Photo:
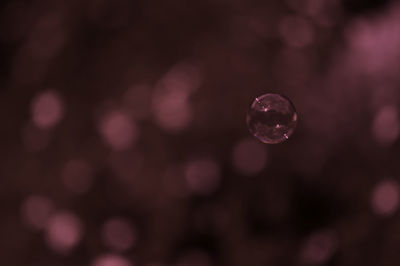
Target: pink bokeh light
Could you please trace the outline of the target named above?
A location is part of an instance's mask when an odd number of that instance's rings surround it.
[[[56,252],[62,254],[66,254],[70,252],[80,241],[82,237],[83,231],[82,225],[80,219],[74,214],[70,212],[64,211],[62,212],[58,212],[54,214],[49,218],[45,231],[45,235],[46,241],[49,247]]]
[[[32,228],[37,230],[45,228],[47,224],[49,218],[53,210],[53,202],[47,197],[39,195],[31,195],[24,201],[21,207],[21,215],[24,223]]]
[[[135,266],[129,260],[124,257],[120,255],[112,254],[103,254],[105,255],[101,255],[95,259],[91,266]]]
[[[163,91],[156,90],[153,99],[152,105],[155,118],[158,125],[167,131],[173,133],[181,131],[185,129],[188,125],[192,119],[192,112],[190,106],[188,102],[188,96],[187,92],[175,90]]]
[[[336,237],[334,233],[328,230],[322,231],[311,234],[304,242],[301,248],[300,253],[300,260],[306,265],[322,265],[328,261],[332,256],[336,250],[337,246],[337,241]]]
[[[389,145],[394,143],[398,138],[400,132],[399,110],[394,106],[385,106],[378,111],[375,116],[373,121],[372,128],[372,133],[375,139],[379,144],[384,145]]]
[[[385,216],[393,215],[392,214],[397,211],[399,203],[399,186],[398,182],[392,179],[388,179],[382,181],[375,186],[371,198],[371,207],[373,212],[378,215]]]
[[[127,250],[131,248],[135,245],[137,234],[135,230],[132,226],[130,222],[122,218],[114,218],[109,220],[103,225],[102,230],[102,239],[105,245],[110,248],[116,251],[123,251]]]
[[[158,83],[153,93],[152,104],[152,108],[155,120],[158,125],[165,130],[171,133],[177,133],[187,128],[193,117],[192,110],[189,100],[190,95],[201,85],[201,75],[197,68],[191,65],[184,63],[180,63],[172,68]]]
[[[0,223],[2,264],[13,266],[131,266],[135,265],[158,266],[334,265],[349,266],[393,265],[400,261],[397,251],[398,204],[399,200],[400,112],[400,11],[398,3],[376,6],[378,1],[345,0],[221,1],[137,1],[123,0],[47,1],[11,0],[0,4],[0,85],[2,89],[2,131],[1,190],[4,206]],[[299,123],[294,137],[284,144],[266,145],[257,141],[246,129],[245,116],[251,99],[264,93],[276,93],[288,96],[298,110]],[[269,124],[269,119],[260,119],[260,124]],[[377,181],[379,176],[393,177]]]
[[[124,112],[120,111],[113,111],[108,113],[102,117],[99,128],[102,136],[106,144],[112,149],[118,151],[126,150],[130,148],[137,139],[139,132],[137,127],[133,120]]]
[[[311,45],[314,40],[314,32],[313,25],[306,19],[300,16],[287,16],[282,19],[279,25],[279,33],[286,45],[290,47],[297,48],[303,48]]]
[[[35,96],[32,102],[31,108],[32,120],[35,125],[39,128],[43,129],[47,129],[52,127],[56,125],[63,118],[64,112],[64,106],[62,101],[60,97],[56,92],[52,91],[45,91]]]
[[[199,69],[194,65],[186,62],[182,62],[175,65],[163,76],[158,85],[160,87],[167,89],[171,89],[173,88],[180,91],[192,92],[196,90],[201,86],[203,77]]]
[[[400,26],[400,7],[398,6],[391,9],[383,15],[374,17],[373,19],[369,19],[361,18],[355,21],[346,31],[346,35],[349,47],[348,54],[349,65],[356,70],[362,73],[372,75],[389,76],[399,64],[400,52],[398,48],[400,44],[400,37],[397,33]]]
[[[290,8],[299,13],[311,18],[319,26],[327,28],[332,27],[335,23],[337,18],[340,13],[340,1],[336,0],[327,0],[323,1],[317,0],[287,0],[286,2]]]
[[[33,27],[32,31],[30,33],[29,40],[27,44],[27,48],[31,56],[37,57],[46,60],[53,57],[58,54],[63,47],[67,39],[67,34],[65,29],[63,26],[63,15],[60,13],[53,13],[53,14],[46,16],[41,17]]]

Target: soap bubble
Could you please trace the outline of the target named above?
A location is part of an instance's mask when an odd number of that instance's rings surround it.
[[[251,105],[250,109],[247,116],[247,124],[250,132],[263,143],[274,144],[282,142],[288,139],[292,135],[297,123],[297,114],[295,108],[289,99],[279,94],[265,94],[256,98]]]

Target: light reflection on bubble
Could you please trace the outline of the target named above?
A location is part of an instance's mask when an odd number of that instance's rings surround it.
[[[376,214],[385,216],[392,215],[398,209],[399,201],[399,185],[397,181],[390,179],[386,179],[388,180],[384,180],[376,185],[372,193],[371,202],[372,211]]]
[[[66,162],[62,170],[61,177],[64,184],[65,188],[73,193],[78,194],[83,194],[89,190],[93,182],[93,170],[89,164],[85,161],[81,159],[73,159]]]
[[[378,143],[384,145],[389,145],[395,142],[398,138],[400,131],[399,110],[394,106],[386,106],[377,112],[373,122],[372,129],[372,133]]]
[[[38,128],[45,129],[52,127],[59,123],[62,118],[64,114],[64,107],[61,99],[57,93],[53,91],[46,91],[41,93],[34,98],[32,102],[31,108],[32,120],[33,122]]]
[[[117,111],[113,111],[108,113],[101,119],[100,124],[100,132],[104,140],[109,146],[112,149],[118,151],[125,150],[129,149],[138,137],[138,129],[131,118],[127,114],[123,112]]]
[[[92,264],[90,265],[93,266],[135,266],[125,258],[123,256],[114,254],[105,254],[96,258]]]
[[[24,222],[29,226],[35,229],[43,229],[46,225],[49,217],[53,209],[53,202],[48,198],[44,196],[38,195],[31,195],[24,201],[21,207],[21,214]]]
[[[197,160],[194,160],[188,163],[185,168],[185,177],[188,189],[196,194],[206,195],[211,193],[216,190],[220,182],[220,169],[217,163],[210,159],[201,159]]]
[[[303,48],[310,45],[314,40],[314,30],[310,22],[303,18],[299,16],[288,16],[283,18],[279,26],[279,32],[285,43],[290,47],[299,48]]]
[[[136,238],[136,233],[134,229],[130,223],[126,220],[122,218],[113,218],[105,223],[102,228],[102,237],[103,241],[107,246],[116,251],[124,251],[130,249],[135,244]]]
[[[81,222],[77,216],[70,212],[59,212],[52,215],[49,219],[45,230],[46,235],[45,235],[48,246],[53,250],[61,254],[66,254],[70,252],[80,241],[82,236],[83,230]]]

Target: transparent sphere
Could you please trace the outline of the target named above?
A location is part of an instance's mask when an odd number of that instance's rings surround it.
[[[263,143],[272,144],[280,143],[288,139],[292,134],[297,124],[297,114],[294,106],[289,99],[284,96],[277,94],[265,94],[256,98],[251,105],[247,115],[247,125],[250,132]]]

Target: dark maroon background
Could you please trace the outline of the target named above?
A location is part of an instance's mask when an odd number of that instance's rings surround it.
[[[0,148],[0,264],[12,266],[81,266],[177,265],[196,266],[222,265],[231,266],[285,265],[396,266],[400,263],[400,222],[397,207],[399,199],[400,125],[399,113],[400,57],[400,6],[388,1],[324,0],[251,1],[237,0],[169,1],[149,0],[19,1],[1,1],[0,24]],[[264,145],[252,139],[245,125],[247,108],[255,97],[267,92],[282,93],[292,100],[298,111],[299,124],[292,137],[282,144]],[[41,209],[41,204],[29,214],[25,211],[32,196],[50,204],[49,216],[67,212],[79,225],[79,239],[61,252],[51,239],[51,223],[45,220],[42,228],[34,228],[31,220]],[[105,222],[114,217],[124,219],[136,233],[134,242],[125,249],[114,248],[102,236]],[[90,166],[90,183],[82,192],[74,193],[67,189],[62,179],[66,163],[77,158]],[[111,144],[102,131],[102,121],[115,111],[123,117],[116,134],[111,127]],[[95,264],[103,254],[111,254],[130,263]],[[59,107],[60,114],[46,125],[40,124],[40,117],[53,112]],[[45,94],[50,95],[50,105],[36,103]],[[143,88],[129,98],[126,93],[137,86]],[[69,233],[68,219],[60,215],[68,228],[54,229]],[[191,88],[182,90],[180,81]],[[188,170],[192,161],[200,163]],[[173,85],[164,85],[169,77]]]

